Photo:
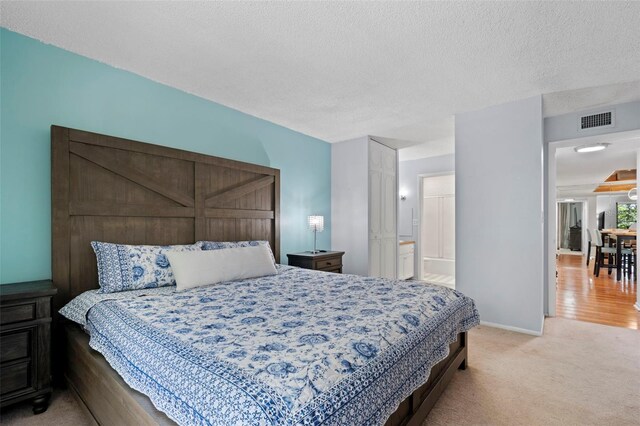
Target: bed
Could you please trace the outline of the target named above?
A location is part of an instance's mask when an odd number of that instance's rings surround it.
[[[178,293],[172,287],[98,295],[96,260],[89,243],[94,240],[136,244],[189,244],[199,240],[223,241],[268,240],[279,263],[279,170],[52,125],[52,232],[53,280],[59,292],[54,302],[56,310],[75,300],[65,314],[83,325],[57,318],[54,336],[54,371],[65,380],[97,424],[386,424],[390,425],[421,424],[456,370],[467,366],[467,330],[479,321],[473,302],[460,293],[436,286],[305,270],[280,265],[276,276],[225,283]]]

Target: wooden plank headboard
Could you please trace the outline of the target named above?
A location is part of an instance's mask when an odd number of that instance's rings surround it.
[[[130,244],[150,244],[155,245],[186,244],[201,240],[228,241],[253,240],[269,240],[277,262],[280,258],[279,220],[280,173],[277,169],[57,126],[51,126],[52,167],[52,276],[58,291],[55,303],[57,309],[82,292],[98,287],[96,260],[89,243],[94,240]]]

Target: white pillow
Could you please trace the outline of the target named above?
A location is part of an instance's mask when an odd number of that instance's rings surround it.
[[[177,284],[177,291],[227,281],[258,277],[277,274],[277,270],[272,260],[269,248],[263,245],[203,251],[183,252],[173,251],[166,252]]]

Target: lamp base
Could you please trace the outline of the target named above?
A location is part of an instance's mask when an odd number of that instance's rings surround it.
[[[328,251],[326,250],[312,250],[308,251],[305,252],[309,253],[314,254],[322,253],[326,253]]]

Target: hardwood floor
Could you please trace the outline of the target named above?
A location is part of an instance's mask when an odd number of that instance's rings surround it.
[[[558,272],[556,313],[558,317],[635,329],[639,329],[640,321],[640,312],[635,309],[637,286],[637,280],[633,277],[624,276],[621,281],[616,281],[614,270],[609,276],[606,269],[602,269],[598,278],[593,275],[593,259],[587,269],[585,256],[560,254],[557,265]]]

